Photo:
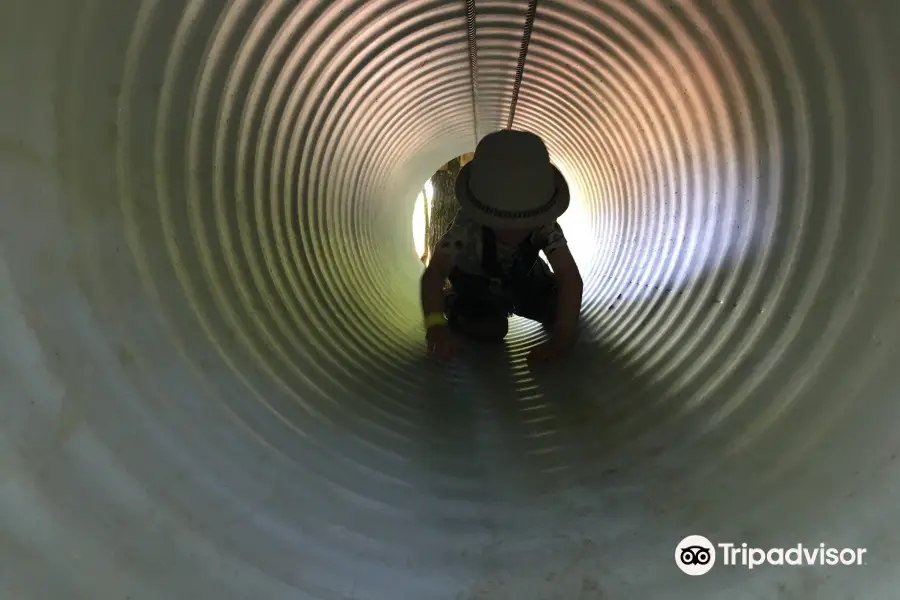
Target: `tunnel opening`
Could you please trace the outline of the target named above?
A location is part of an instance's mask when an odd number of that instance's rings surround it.
[[[899,6],[893,1],[777,2],[516,3],[370,0],[232,3],[91,0],[0,3],[0,82],[0,343],[0,589],[4,598],[286,599],[669,598],[894,598],[896,589],[898,453],[900,322],[897,77]],[[449,365],[426,360],[417,291],[422,255],[409,251],[413,200],[440,163],[471,150],[483,133],[505,127],[539,133],[579,199],[562,220],[585,276],[585,336],[569,364],[537,373],[520,360],[539,338],[528,330],[514,331],[505,353],[475,353]],[[746,568],[718,563],[704,577],[684,577],[673,557],[678,541],[691,533],[737,546],[867,548],[863,566]],[[519,61],[528,6],[536,7],[526,61]]]
[[[456,157],[440,166],[429,178],[417,196],[413,216],[413,241],[416,255],[426,267],[432,252],[440,238],[447,232],[457,215],[459,206],[455,194],[455,180],[461,168],[473,159],[475,153],[469,152]]]

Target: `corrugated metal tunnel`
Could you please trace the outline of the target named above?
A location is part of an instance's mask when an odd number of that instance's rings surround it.
[[[894,0],[680,2],[544,1],[538,4],[512,126],[542,134],[576,198],[562,222],[585,277],[584,335],[569,362],[531,373],[522,358],[540,333],[516,321],[503,351],[473,348],[452,364],[433,364],[425,356],[410,223],[415,195],[438,165],[475,147],[476,136],[507,126],[528,1],[477,0],[471,31],[464,0],[243,0],[6,0],[0,7],[0,595],[4,600],[477,599],[895,598],[897,582],[900,390],[900,194],[897,110],[900,7]],[[704,577],[689,577],[675,567],[676,544],[689,534],[756,547],[867,548],[863,566],[716,566]]]

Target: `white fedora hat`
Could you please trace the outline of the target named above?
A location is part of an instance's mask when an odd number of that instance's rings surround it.
[[[456,181],[456,195],[461,207],[461,214],[487,227],[525,229],[537,227],[554,221],[566,211],[570,201],[569,188],[561,172],[551,164],[546,146],[536,134],[522,131],[502,130],[487,135],[478,143],[473,160],[461,169]]]

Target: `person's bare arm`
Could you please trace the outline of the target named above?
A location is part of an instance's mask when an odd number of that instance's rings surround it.
[[[559,247],[547,256],[556,277],[558,292],[555,321],[551,333],[551,338],[563,341],[573,341],[577,335],[579,317],[582,303],[583,283],[579,269],[568,247]]]
[[[454,258],[437,252],[434,256],[421,277],[421,302],[424,316],[444,312],[444,285],[454,266]]]

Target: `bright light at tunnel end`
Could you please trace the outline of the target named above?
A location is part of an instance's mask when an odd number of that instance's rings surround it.
[[[434,191],[432,181],[430,179],[425,182],[422,189],[417,195],[415,202],[412,221],[412,225],[413,247],[417,258],[422,259],[426,254],[426,235],[427,215],[431,214],[433,195]]]

